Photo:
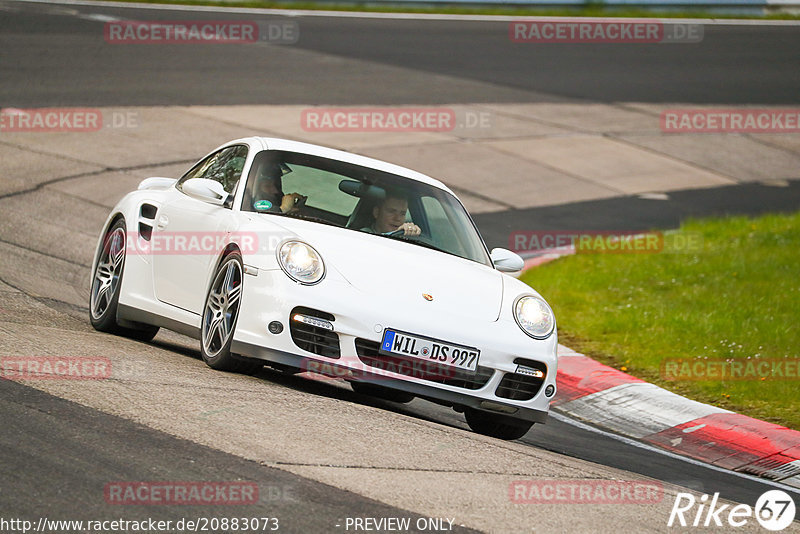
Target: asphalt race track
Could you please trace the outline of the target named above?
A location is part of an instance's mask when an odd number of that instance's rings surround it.
[[[332,530],[347,516],[385,517],[403,515],[415,521],[420,517],[352,493],[321,484],[272,468],[162,433],[117,417],[110,416],[4,380],[0,385],[2,391],[3,435],[3,516],[34,517],[46,512],[52,517],[65,516],[77,520],[95,520],[109,514],[105,499],[97,499],[98,489],[115,480],[150,480],[156,472],[172,480],[227,480],[244,479],[256,483],[260,490],[260,501],[247,511],[251,517],[290,518],[281,528],[296,532],[316,532]],[[186,506],[137,506],[133,512],[126,511],[125,519],[132,520],[176,521],[187,514]],[[230,505],[204,507],[202,516],[233,517]],[[457,526],[454,531],[471,531]]]
[[[795,26],[707,26],[701,47],[686,44],[618,45],[520,45],[508,40],[508,22],[482,22],[301,17],[300,40],[293,45],[171,47],[170,54],[163,54],[158,46],[137,46],[135,52],[124,46],[108,46],[97,34],[98,21],[74,16],[73,11],[136,20],[152,20],[153,12],[101,7],[27,5],[19,11],[6,12],[0,21],[3,60],[0,66],[0,102],[16,106],[68,105],[73,106],[232,104],[350,104],[354,105],[556,101],[570,99],[605,102],[665,102],[735,104],[793,104],[800,92],[800,37]],[[221,15],[214,13],[183,11],[158,14],[162,20],[287,20],[275,15]],[[18,9],[19,4],[3,2]]]
[[[472,434],[459,413],[417,400],[403,406],[358,395],[342,382],[288,377],[266,368],[253,378],[216,372],[203,365],[195,342],[163,330],[150,345],[98,334],[88,324],[88,276],[98,230],[114,201],[148,175],[178,175],[211,146],[250,132],[232,119],[182,132],[165,124],[108,137],[53,134],[0,135],[0,156],[10,178],[0,173],[0,355],[103,355],[115,368],[111,381],[0,381],[0,518],[96,520],[116,518],[177,520],[183,517],[279,517],[282,532],[346,532],[346,518],[450,518],[456,531],[515,532],[664,531],[675,493],[686,489],[752,505],[771,483],[663,455],[555,417],[516,442],[507,443]],[[284,19],[276,15],[240,15],[69,4],[28,3],[0,0],[0,107],[258,105],[420,105],[498,103],[619,102],[796,106],[800,95],[800,26],[708,25],[702,48],[675,45],[528,46],[508,43],[506,22],[296,16],[302,37],[296,45],[226,45],[129,47],[109,45],[101,39],[104,19]],[[506,246],[508,232],[521,219],[545,228],[604,228],[622,215],[632,228],[674,226],[686,215],[796,210],[800,203],[800,181],[779,188],[753,183],[676,192],[657,207],[636,195],[478,213],[474,217],[490,246]],[[258,484],[260,499],[252,506],[113,506],[104,499],[103,487],[113,481],[248,481]],[[507,490],[514,479],[654,480],[665,484],[661,502],[634,505],[514,504]],[[36,135],[51,135],[46,146],[38,147]],[[175,150],[160,154],[162,144]]]

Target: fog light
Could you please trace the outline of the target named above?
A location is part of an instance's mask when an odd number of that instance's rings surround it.
[[[333,324],[329,321],[306,315],[300,314],[295,314],[292,316],[292,320],[316,327],[331,331],[335,331],[334,330]]]
[[[552,397],[555,393],[555,387],[552,385],[548,385],[545,390],[545,395],[548,397]]]
[[[277,321],[273,321],[268,324],[268,329],[270,333],[275,334],[280,334],[283,330],[283,326],[281,322]]]
[[[541,370],[521,365],[518,365],[515,373],[533,377],[536,378],[544,378],[544,374]]]

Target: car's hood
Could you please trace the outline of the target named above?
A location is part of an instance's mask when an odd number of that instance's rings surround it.
[[[402,307],[411,313],[415,310],[453,315],[465,315],[482,320],[496,321],[502,304],[503,286],[502,274],[488,266],[431,249],[390,238],[302,221],[281,218],[280,224],[295,233],[319,251],[328,269],[336,269],[355,289],[372,296],[389,307]],[[432,298],[427,301],[425,294]]]

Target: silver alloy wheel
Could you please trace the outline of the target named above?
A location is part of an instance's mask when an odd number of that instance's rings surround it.
[[[90,299],[90,308],[93,319],[98,320],[103,316],[111,305],[117,291],[123,268],[125,256],[125,231],[121,228],[116,228],[107,238],[97,264],[93,281]]]
[[[225,348],[232,334],[239,308],[242,285],[242,266],[236,258],[231,258],[217,273],[208,296],[203,317],[202,340],[204,351],[209,358],[213,358]]]

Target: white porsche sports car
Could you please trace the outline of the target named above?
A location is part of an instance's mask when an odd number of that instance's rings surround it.
[[[504,439],[521,438],[535,422],[545,422],[556,389],[557,347],[554,313],[539,294],[507,273],[522,270],[522,258],[505,249],[489,251],[459,199],[441,182],[405,168],[342,151],[282,139],[248,138],[228,142],[199,161],[179,179],[148,178],[114,207],[103,228],[92,268],[90,318],[95,329],[150,341],[161,326],[199,339],[203,361],[215,369],[253,373],[265,364],[285,372],[315,372],[348,380],[355,391],[405,403],[417,396],[461,411],[473,431]]]

